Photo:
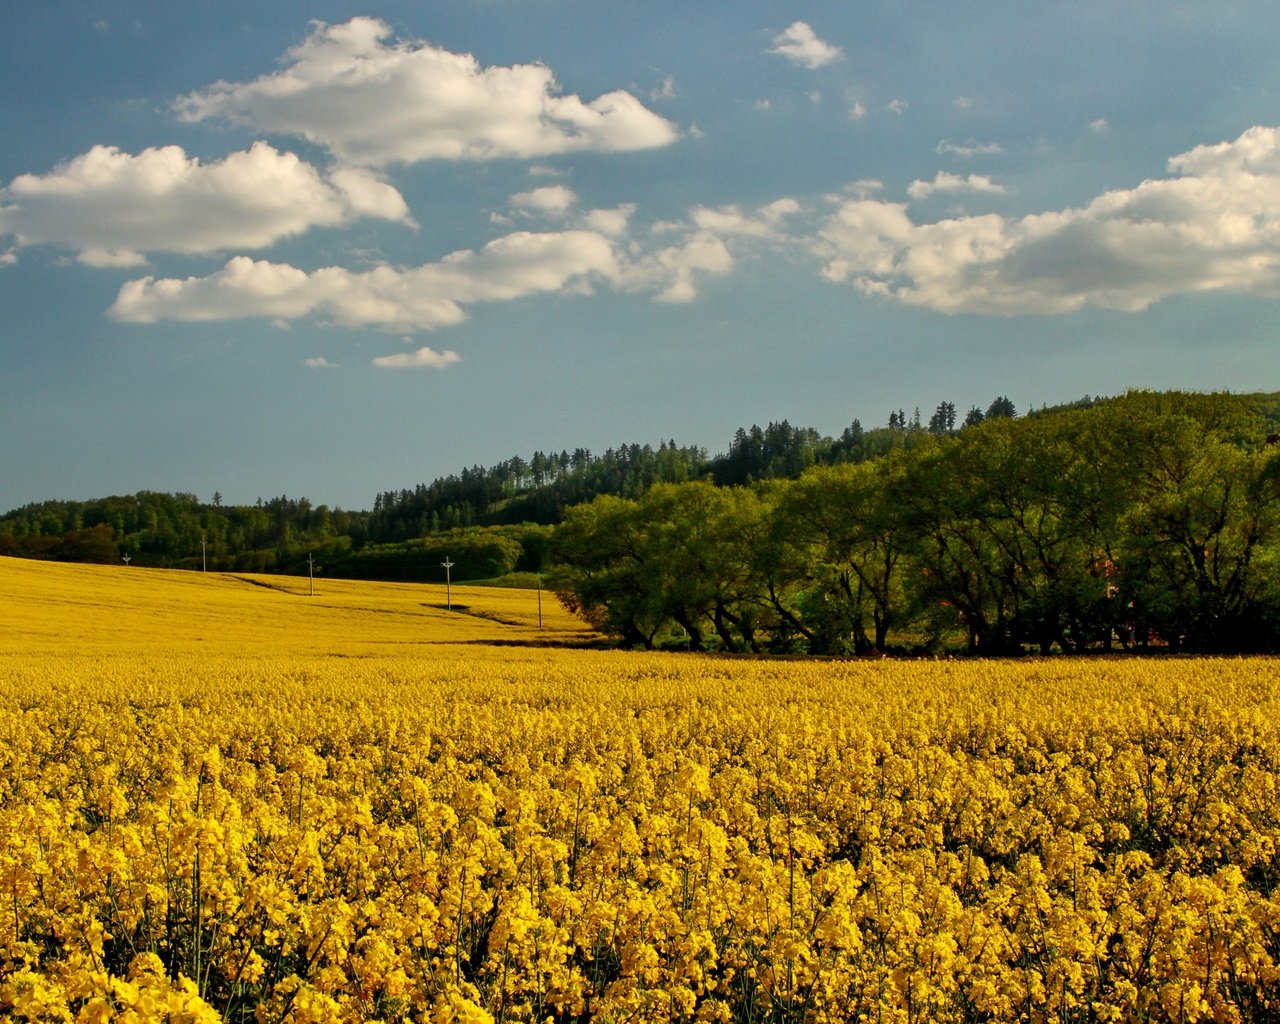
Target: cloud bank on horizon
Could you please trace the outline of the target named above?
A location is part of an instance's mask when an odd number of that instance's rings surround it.
[[[585,297],[604,291],[645,295],[665,304],[693,303],[707,280],[728,278],[748,259],[786,259],[867,299],[960,315],[1057,315],[1092,307],[1136,313],[1171,295],[1211,292],[1280,298],[1280,129],[1257,124],[1230,140],[1211,140],[1168,159],[1165,175],[1102,192],[1081,205],[1014,216],[954,207],[933,218],[918,212],[940,202],[1003,203],[1018,192],[1016,184],[976,169],[963,175],[941,168],[889,199],[877,182],[855,181],[835,195],[784,194],[757,205],[709,197],[676,220],[649,217],[637,202],[594,208],[563,181],[514,192],[489,221],[506,233],[412,267],[375,259],[375,265],[302,267],[266,258],[263,251],[317,229],[345,229],[376,220],[413,232],[431,211],[411,208],[395,178],[406,167],[431,161],[476,164],[531,161],[589,153],[599,160],[693,144],[698,131],[682,129],[620,87],[590,100],[562,91],[552,69],[542,64],[489,65],[422,40],[395,39],[384,21],[362,16],[339,25],[319,24],[282,58],[280,69],[245,82],[218,82],[172,101],[180,123],[225,122],[271,138],[205,162],[170,144],[132,154],[101,144],[48,171],[21,174],[0,190],[0,264],[11,264],[33,246],[69,250],[82,264],[105,269],[139,267],[161,252],[220,259],[221,267],[187,277],[144,275],[124,282],[107,313],[118,321],[143,324],[264,318],[278,323],[306,320],[410,335],[459,325],[473,306],[544,295]],[[773,36],[763,59],[783,57],[794,75],[806,75],[846,60],[844,51],[798,20]],[[423,348],[372,359],[378,368],[445,368],[461,359],[454,351]],[[936,154],[974,163],[1002,154],[996,142],[940,140]],[[324,167],[282,147],[293,139],[324,154]],[[884,108],[904,117],[915,108],[896,98]],[[869,109],[860,99],[850,101],[860,123]],[[655,97],[676,95],[669,76]]]

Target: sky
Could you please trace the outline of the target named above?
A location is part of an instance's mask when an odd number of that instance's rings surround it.
[[[1021,409],[1133,388],[1280,391],[1280,7],[1271,0],[900,0],[812,3],[525,0],[335,1],[6,0],[0,25],[0,508],[157,489],[245,504],[280,495],[351,509],[371,508],[376,495],[517,455],[669,440],[723,452],[737,427],[785,420],[835,436],[856,417],[867,427],[949,400],[962,412],[1005,394]]]

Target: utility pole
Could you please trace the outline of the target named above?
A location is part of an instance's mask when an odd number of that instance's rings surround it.
[[[307,558],[309,573],[310,596],[314,596],[314,561],[313,554],[308,553],[308,560]]]
[[[127,553],[122,556],[122,558],[127,568],[131,560],[131,556]]]
[[[206,536],[202,534],[201,544],[202,550],[202,572],[207,572]]]
[[[447,610],[452,610],[451,605],[451,568],[455,565],[446,554],[446,558],[442,565],[446,570],[447,607]]]
[[[542,575],[540,571],[537,575],[537,597],[538,619],[538,627],[540,631],[543,627],[542,606]]]

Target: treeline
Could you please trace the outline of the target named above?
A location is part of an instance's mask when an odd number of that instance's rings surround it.
[[[988,417],[959,431],[928,432],[876,459],[810,468],[797,478],[726,489],[705,481],[658,485],[636,499],[603,496],[568,511],[554,538],[555,586],[567,604],[604,631],[638,647],[671,644],[754,652],[862,653],[898,649],[937,650],[955,644],[977,653],[1160,647],[1199,651],[1271,651],[1280,648],[1280,449],[1269,418],[1275,407],[1224,395],[1130,393],[1122,398],[1030,418]]]
[[[1271,650],[1280,647],[1280,539],[1276,532],[1274,439],[1280,428],[1280,395],[1130,394],[1118,399],[1087,399],[1021,416],[1006,396],[963,414],[944,401],[928,416],[894,409],[883,427],[864,429],[857,419],[834,439],[784,421],[737,431],[724,455],[675,444],[623,445],[598,457],[585,449],[473,468],[413,490],[379,494],[372,511],[351,512],[281,496],[241,507],[156,491],[84,502],[42,502],[0,517],[0,555],[210,570],[268,572],[422,582],[443,581],[447,559],[456,581],[554,569],[554,583],[569,604],[623,643],[751,651],[839,653],[962,647],[981,652],[1151,646],[1203,650]]]
[[[605,493],[636,497],[658,482],[679,482],[704,476],[708,462],[705,449],[679,446],[672,441],[662,442],[656,450],[650,445],[626,444],[597,456],[582,448],[549,455],[539,451],[528,460],[517,456],[489,468],[477,466],[411,489],[377,494],[368,528],[371,541],[394,542],[463,527],[557,522],[566,508]]]
[[[0,518],[0,555],[103,563],[118,562],[127,555],[135,566],[257,572],[294,571],[314,552],[340,553],[364,546],[367,536],[368,513],[353,513],[282,496],[247,506],[225,506],[217,493],[212,503],[201,503],[194,494],[143,491],[130,496],[115,496],[84,502],[51,501],[25,506]]]
[[[835,439],[785,421],[737,430],[726,453],[710,458],[705,449],[665,441],[656,446],[625,443],[598,456],[586,449],[512,458],[491,467],[476,466],[416,487],[377,494],[371,511],[346,511],[280,495],[249,506],[226,506],[216,492],[209,504],[188,493],[143,492],[88,501],[48,501],[25,506],[0,517],[0,555],[106,563],[127,557],[137,566],[296,573],[306,571],[309,558],[322,560],[331,575],[427,581],[442,578],[440,548],[449,547],[462,579],[501,575],[517,547],[516,570],[540,569],[545,542],[520,524],[558,524],[565,510],[604,494],[638,498],[657,484],[707,479],[726,486],[797,476],[810,466],[864,461],[913,443],[930,432],[950,431],[943,402],[925,427],[918,410],[910,420],[900,410],[889,413],[889,426],[864,430],[857,419]],[[1013,415],[1013,404],[1003,397],[994,400],[986,415]],[[965,422],[981,421],[983,414],[974,409]]]
[[[193,494],[142,493],[87,502],[47,502],[23,509],[0,520],[0,555],[95,563],[118,563],[127,556],[131,565],[198,570],[305,574],[311,569],[332,577],[421,582],[444,581],[444,560],[451,560],[454,579],[487,579],[518,571],[538,571],[547,560],[550,529],[536,524],[446,530],[393,543],[377,543],[369,540],[369,514],[311,505],[307,499],[274,498],[248,507],[200,503]]]
[[[862,462],[911,445],[921,437],[946,435],[989,418],[1015,417],[1016,407],[1006,395],[995,398],[985,412],[974,406],[958,424],[954,403],[941,402],[926,423],[918,408],[910,418],[902,410],[890,411],[887,426],[865,429],[857,418],[836,438],[822,435],[815,428],[794,426],[786,420],[737,430],[726,453],[711,457],[705,449],[664,441],[657,447],[628,443],[596,455],[584,448],[556,453],[535,452],[529,460],[517,456],[491,467],[476,466],[413,488],[379,493],[368,526],[370,540],[394,542],[460,527],[524,523],[557,524],[567,509],[606,494],[636,499],[657,484],[707,480],[726,486],[749,484],[761,480],[797,477],[810,466]],[[1076,404],[1091,404],[1097,400],[1087,397]]]

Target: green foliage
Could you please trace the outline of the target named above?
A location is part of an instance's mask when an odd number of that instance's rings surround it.
[[[716,489],[703,482],[654,487],[636,502],[605,498],[571,511],[556,535],[557,585],[569,606],[625,642],[651,646],[673,630],[695,649],[714,644],[729,650],[790,650],[798,643],[815,654],[887,651],[895,635],[939,647],[955,639],[974,653],[1077,651],[1129,647],[1228,651],[1280,649],[1280,446],[1268,441],[1269,423],[1252,403],[1230,396],[1132,392],[1109,402],[1088,401],[1019,420],[1001,406],[954,435],[947,428],[951,410],[943,408],[935,432],[917,431],[911,442],[872,462],[812,467],[795,480],[774,480],[768,487]]]
[[[445,560],[451,562],[449,576],[454,580],[487,579],[504,575],[514,570],[521,560],[524,548],[514,531],[500,528],[460,529],[397,543],[368,545],[326,568],[329,576],[411,582],[446,582]]]
[[[1160,647],[1217,651],[1280,650],[1280,396],[1131,392],[1114,399],[1085,398],[1020,416],[1007,396],[970,410],[958,428],[955,404],[939,402],[927,425],[897,409],[886,428],[864,428],[858,419],[834,439],[784,421],[737,430],[727,453],[714,457],[674,442],[516,457],[489,469],[475,467],[415,489],[379,494],[372,512],[349,512],[282,496],[244,507],[202,503],[192,494],[139,493],[90,501],[34,503],[0,517],[0,555],[111,563],[127,555],[137,565],[306,574],[310,557],[321,575],[442,583],[447,558],[458,581],[542,573],[570,607],[626,644],[760,652],[866,653],[894,648],[964,648],[977,653]]]

